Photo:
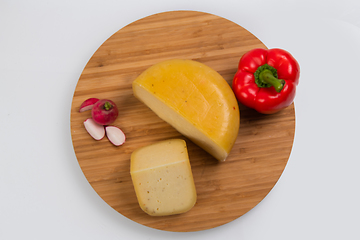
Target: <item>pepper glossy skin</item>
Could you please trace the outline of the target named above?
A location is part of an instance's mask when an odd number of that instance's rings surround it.
[[[289,106],[294,100],[296,92],[296,88],[299,82],[300,70],[299,64],[293,56],[288,52],[282,49],[275,48],[273,49],[266,49],[256,48],[244,54],[239,61],[238,70],[233,79],[232,88],[238,101],[246,106],[250,107],[263,114],[270,114],[275,113]],[[268,70],[270,67],[272,72]],[[267,70],[262,70],[264,68]]]

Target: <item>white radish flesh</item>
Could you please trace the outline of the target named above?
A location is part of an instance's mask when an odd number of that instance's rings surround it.
[[[85,128],[90,135],[96,140],[101,140],[105,135],[105,131],[104,126],[101,125],[96,123],[92,118],[90,118],[86,120],[85,119],[84,124]]]
[[[122,130],[117,127],[113,126],[107,126],[106,128],[105,126],[106,135],[110,142],[116,146],[119,146],[125,143],[126,137]]]

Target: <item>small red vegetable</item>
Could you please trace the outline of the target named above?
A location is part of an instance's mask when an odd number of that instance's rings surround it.
[[[79,111],[79,112],[83,112],[89,110],[91,110],[94,104],[98,101],[100,100],[97,98],[90,98],[86,100],[81,104]]]
[[[91,112],[93,120],[97,123],[101,125],[108,125],[114,122],[118,116],[118,110],[116,104],[112,101],[107,99],[103,99],[98,101],[93,105]]]
[[[103,125],[100,125],[95,122],[92,118],[88,118],[88,119],[84,121],[84,124],[85,128],[90,135],[96,140],[101,140],[105,135],[105,130]]]
[[[106,135],[110,142],[116,146],[119,146],[125,143],[126,137],[122,130],[120,128],[113,126],[106,126],[105,129]]]
[[[282,49],[266,49],[256,48],[244,54],[239,61],[238,70],[233,79],[232,88],[238,101],[246,106],[252,108],[261,113],[270,114],[277,112],[289,106],[294,100],[296,92],[296,88],[299,82],[300,70],[299,64],[290,53]]]

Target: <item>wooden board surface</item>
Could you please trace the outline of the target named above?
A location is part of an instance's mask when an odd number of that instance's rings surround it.
[[[149,16],[134,22],[121,29],[103,43],[91,58],[82,73],[75,90],[71,111],[71,132],[74,149],[80,166],[89,183],[102,199],[118,212],[130,219],[146,226],[162,230],[183,232],[204,230],[222,225],[238,218],[256,206],[269,192],[277,182],[287,163],[292,147],[295,129],[295,113],[293,104],[279,113],[271,115],[263,115],[240,105],[240,128],[237,140],[226,162],[220,164],[212,157],[183,136],[159,118],[148,108],[133,96],[131,83],[141,72],[157,62],[173,58],[190,59],[204,63],[217,71],[231,84],[240,58],[245,52],[258,47],[267,48],[264,44],[244,28],[226,19],[206,13],[191,11],[176,11],[161,13]],[[138,204],[130,175],[130,155],[136,148],[169,138],[181,138],[186,140],[195,183],[198,195],[197,203],[190,211],[184,214],[164,217],[152,217],[143,212]],[[79,105],[89,97],[106,98],[111,99],[117,104],[120,114],[114,125],[120,127],[128,138],[123,146],[115,147],[105,138],[99,141],[94,141],[84,128],[83,122],[91,116],[90,111],[79,113]]]

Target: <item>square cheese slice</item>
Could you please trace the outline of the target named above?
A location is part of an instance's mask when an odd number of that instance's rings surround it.
[[[140,148],[134,151],[131,156],[131,163],[130,172],[137,198],[140,206],[143,211],[152,216],[163,216],[183,213],[189,211],[195,204],[197,197],[196,191],[185,141],[181,139],[170,139]]]

